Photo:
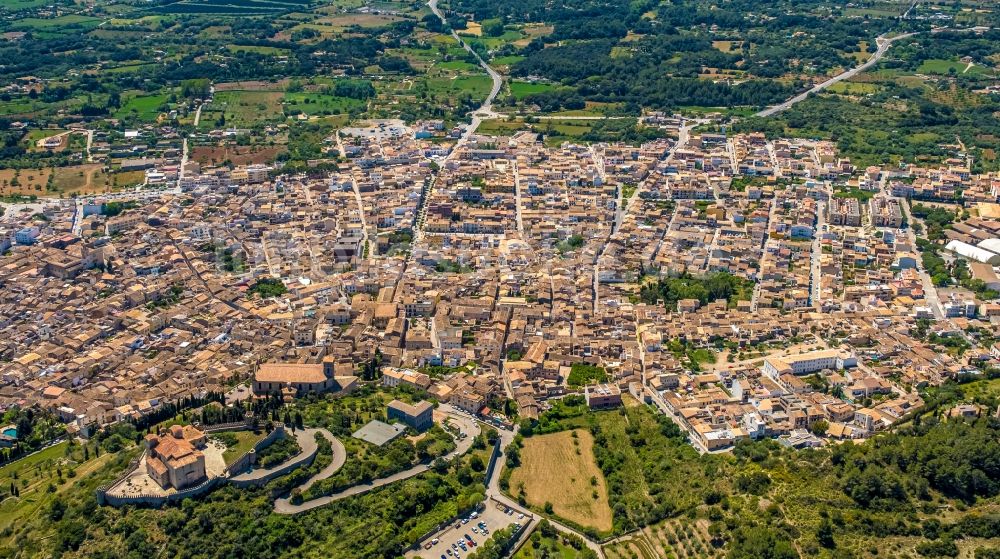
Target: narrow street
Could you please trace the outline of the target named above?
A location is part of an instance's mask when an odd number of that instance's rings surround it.
[[[640,180],[631,196],[625,200],[623,196],[623,189],[619,189],[613,226],[608,238],[603,243],[594,260],[593,279],[593,303],[592,308],[595,313],[598,309],[599,303],[599,264],[605,254],[611,238],[618,232],[627,214],[635,202],[646,189],[648,185],[648,175]],[[666,153],[661,162],[668,163],[672,160],[677,150],[681,149],[686,146],[690,138],[690,132],[696,126],[707,121],[701,119],[685,120],[678,130],[678,139],[675,145]],[[594,158],[602,179],[605,177],[603,163],[598,164],[598,159],[592,146],[590,151]],[[670,222],[673,223],[673,215]]]
[[[181,189],[181,187],[185,172],[185,169],[188,163],[189,153],[188,139],[185,137],[182,141],[182,154],[180,166],[178,170],[177,187]]]
[[[516,160],[512,162],[514,173],[515,195],[515,210],[517,229],[520,238],[524,239],[524,230],[522,214],[522,188],[519,167]]]
[[[826,222],[826,202],[820,200],[817,204],[817,219],[813,236],[810,258],[810,305],[818,307],[821,306],[821,263],[822,247],[820,241],[821,234]]]
[[[930,276],[926,271],[921,260],[918,255],[916,259],[917,267],[924,293],[925,301],[937,320],[943,320],[945,317],[937,291]],[[917,244],[916,235],[913,229],[914,219],[910,211],[910,206],[909,201],[904,198],[897,197],[904,215],[905,220],[908,225],[905,229],[905,233],[910,244],[916,250]]]
[[[503,81],[502,76],[486,63],[468,44],[463,41],[456,31],[452,30],[451,35],[464,49],[474,55],[476,59],[492,80],[492,87],[490,93],[478,109],[473,112],[470,123],[462,135],[442,162],[446,162],[452,159],[467,142],[476,131],[484,118],[490,118],[496,114],[492,110],[492,104],[501,89]],[[426,218],[427,204],[433,193],[437,176],[435,172],[431,178],[422,197],[416,212],[413,235],[413,244],[415,245],[423,240],[423,226]],[[428,7],[443,23],[447,24],[446,19],[437,5],[438,0],[429,0]]]

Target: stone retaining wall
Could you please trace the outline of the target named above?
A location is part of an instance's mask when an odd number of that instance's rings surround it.
[[[253,448],[249,450],[227,467],[226,466],[225,475],[230,476],[238,475],[247,469],[256,462],[256,454],[272,444],[278,439],[285,435],[285,429],[283,424],[276,424],[272,432],[256,443]]]
[[[318,453],[319,447],[317,446],[312,452],[306,453],[304,452],[297,455],[287,462],[263,475],[250,479],[229,479],[229,482],[239,488],[261,486],[278,477],[282,476],[299,467],[308,467],[313,461]]]
[[[155,507],[201,495],[223,483],[229,482],[239,487],[262,485],[274,478],[284,474],[303,464],[309,465],[315,457],[315,451],[306,460],[301,459],[289,462],[261,481],[256,479],[251,482],[235,482],[229,478],[245,470],[254,462],[256,453],[262,450],[279,438],[285,435],[285,425],[278,422],[270,433],[255,444],[253,448],[227,466],[222,475],[206,480],[199,485],[181,490],[165,495],[155,495],[145,494],[125,496],[116,496],[109,493],[110,489],[125,481],[136,469],[140,462],[142,455],[133,459],[124,473],[112,482],[98,488],[95,492],[99,504],[115,506],[134,505],[147,505]],[[251,426],[251,422],[235,422],[204,427],[204,432],[209,434],[222,432],[246,430]]]

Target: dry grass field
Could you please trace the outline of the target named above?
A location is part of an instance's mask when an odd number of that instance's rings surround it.
[[[721,40],[712,41],[712,46],[716,49],[720,51],[725,53],[732,52],[734,45],[735,41]]]
[[[24,169],[20,170],[10,169],[6,169],[0,170],[0,195],[34,195],[41,196],[45,195],[48,178],[52,171],[49,167],[41,169]]]
[[[521,453],[521,465],[513,471],[510,480],[511,493],[518,495],[523,488],[528,504],[541,509],[546,502],[551,503],[553,512],[558,516],[583,526],[589,526],[603,532],[612,530],[612,513],[608,500],[606,483],[593,458],[593,438],[589,431],[579,429],[568,431],[526,438]]]
[[[0,170],[0,196],[29,195],[56,197],[77,194],[90,194],[111,192],[118,189],[141,184],[144,179],[144,171],[139,171],[109,174],[104,172],[103,165],[94,163],[63,167],[19,170],[9,169]]]
[[[204,165],[216,165],[228,160],[234,165],[263,164],[273,162],[277,155],[286,150],[283,146],[268,147],[246,146],[198,146],[191,150],[190,159]]]

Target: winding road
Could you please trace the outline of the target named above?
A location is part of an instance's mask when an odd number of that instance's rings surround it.
[[[274,503],[274,512],[278,514],[295,515],[353,496],[359,495],[423,473],[430,469],[431,464],[420,464],[401,472],[364,484],[359,484],[333,494],[297,504],[292,504],[289,498],[277,498]],[[333,449],[333,458],[330,464],[296,488],[304,492],[317,482],[328,478],[335,474],[346,463],[346,451],[344,445],[326,429],[306,429],[295,432],[302,451],[296,458],[312,453],[317,445],[314,435],[319,432],[331,442]],[[455,449],[443,457],[447,461],[464,454],[470,450],[474,440],[481,432],[480,421],[446,404],[442,404],[437,411],[459,427],[466,436],[458,441]],[[515,510],[520,510],[524,508],[502,492],[499,486],[500,473],[503,467],[502,455],[487,484],[486,497]],[[563,533],[579,536],[600,558],[604,558],[603,547],[572,528],[548,517],[551,526]],[[513,441],[516,432],[500,429],[501,449],[506,449]],[[243,478],[261,478],[270,474],[272,470],[260,469],[237,476]],[[522,537],[526,538],[530,529]]]
[[[470,124],[452,150],[452,154],[462,145],[467,142],[469,137],[476,131],[484,118],[496,118],[496,114],[492,109],[492,104],[501,89],[503,80],[501,75],[484,61],[477,52],[473,49],[452,28],[451,36],[467,51],[473,55],[492,80],[492,87],[490,93],[480,107],[473,114]],[[439,0],[429,0],[427,5],[443,24],[447,26],[447,21],[437,5]]]
[[[763,110],[753,115],[759,117],[768,117],[788,109],[795,104],[807,99],[809,95],[820,92],[841,81],[851,78],[875,65],[882,59],[894,42],[913,36],[916,33],[908,33],[892,37],[882,36],[876,38],[877,50],[867,61],[860,65],[841,73],[782,103]]]
[[[292,515],[304,512],[353,496],[363,494],[378,488],[422,474],[430,469],[431,464],[423,463],[386,477],[367,483],[355,485],[336,493],[297,504],[291,503],[289,499],[277,499],[274,504],[275,513]],[[475,421],[466,416],[454,413],[446,406],[441,406],[441,411],[447,414],[448,418],[459,424],[461,431],[468,435],[464,438],[459,440],[454,450],[442,458],[448,460],[465,453],[471,448],[474,439],[480,432],[480,427]],[[328,467],[299,487],[304,491],[317,481],[328,478],[336,472],[343,464],[343,459],[337,468]],[[336,459],[336,447],[334,453]]]
[[[342,466],[346,459],[346,451],[342,443],[331,433],[325,429],[309,428],[296,430],[294,435],[301,450],[298,454],[287,461],[283,462],[272,468],[257,468],[232,477],[231,481],[250,483],[266,479],[279,469],[286,467],[291,463],[303,463],[309,460],[318,451],[318,444],[315,438],[315,434],[319,433],[329,441],[333,448],[333,459],[330,466],[336,465],[325,478],[332,474]],[[308,484],[323,478],[319,476],[322,472],[306,482]],[[323,472],[332,469],[328,467]]]

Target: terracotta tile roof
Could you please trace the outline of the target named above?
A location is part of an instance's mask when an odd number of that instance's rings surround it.
[[[259,382],[272,382],[283,383],[287,382],[296,383],[320,383],[327,380],[323,370],[322,364],[297,364],[275,363],[266,363],[260,365],[255,374],[255,380]]]

